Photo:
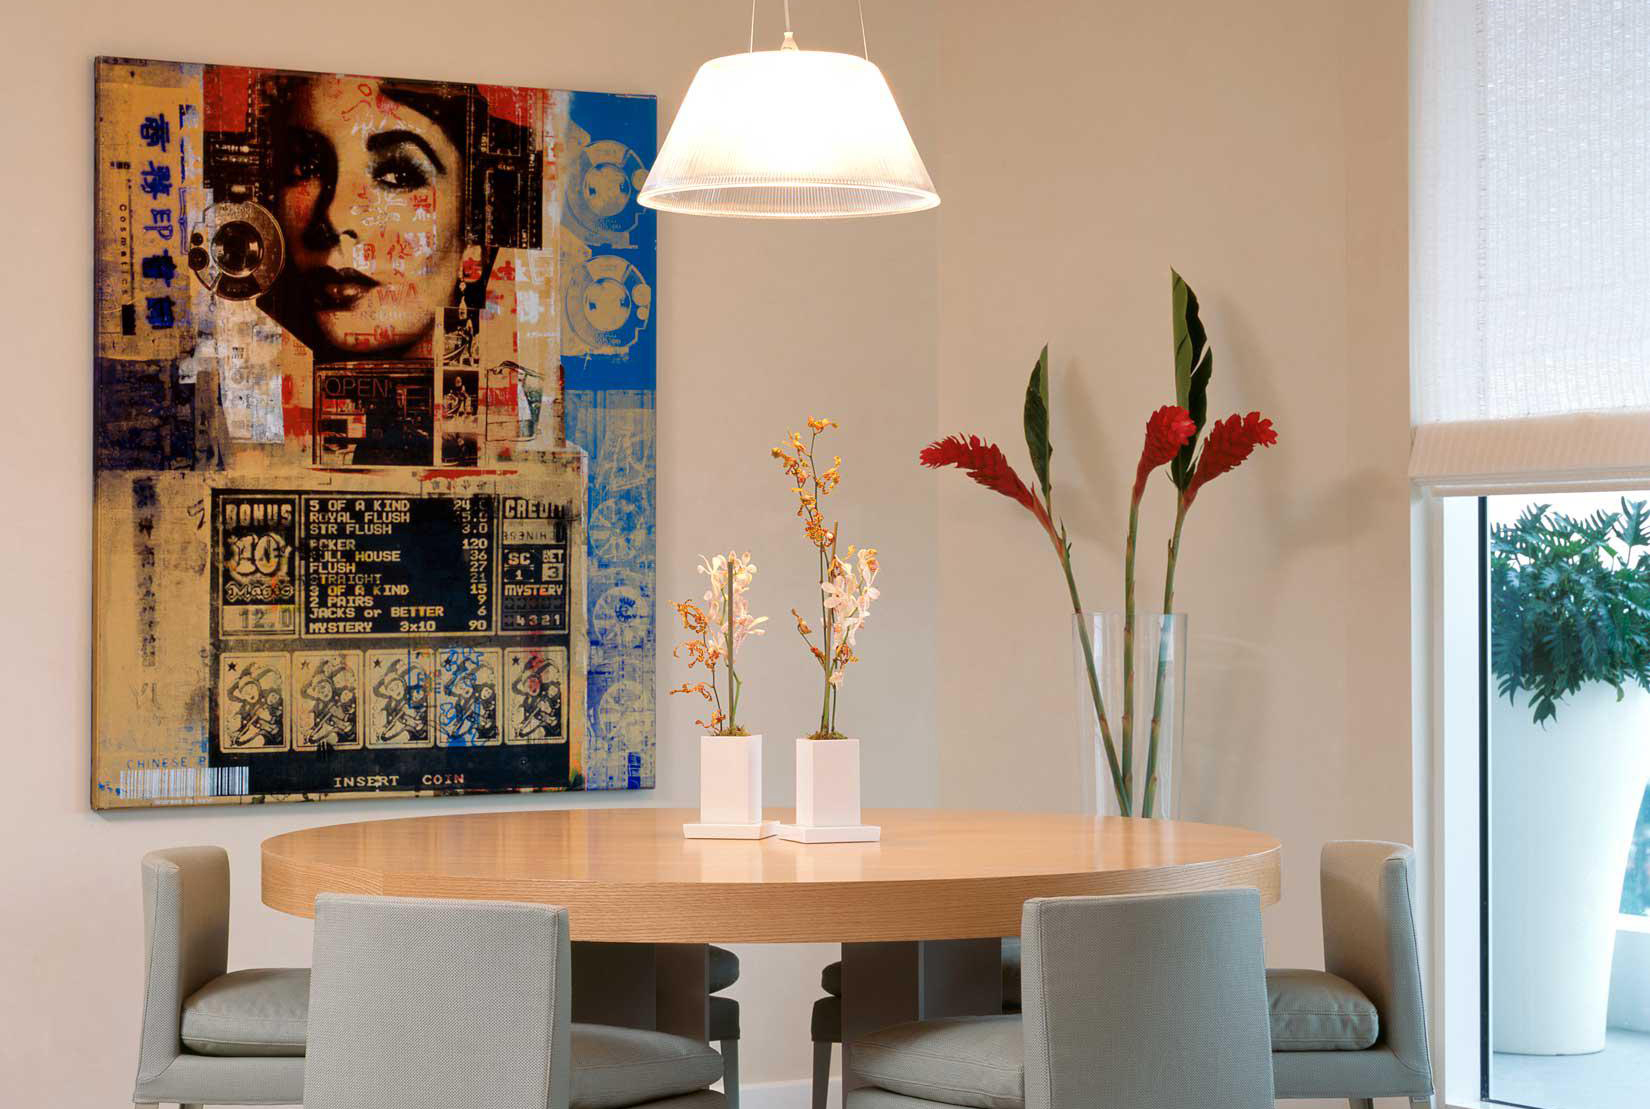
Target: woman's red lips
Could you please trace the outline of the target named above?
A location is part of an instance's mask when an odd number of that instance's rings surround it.
[[[307,281],[314,306],[319,310],[338,310],[350,308],[364,295],[380,283],[354,268],[335,269],[331,267],[320,267],[309,274]]]

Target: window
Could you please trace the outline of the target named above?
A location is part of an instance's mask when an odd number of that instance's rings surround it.
[[[1436,941],[1437,1060],[1449,1105],[1489,1098],[1550,1109],[1612,1109],[1643,1105],[1650,1043],[1650,805],[1636,764],[1650,746],[1650,722],[1634,747],[1629,719],[1649,694],[1623,696],[1564,684],[1544,713],[1539,691],[1519,684],[1505,697],[1495,684],[1517,670],[1518,605],[1541,602],[1539,572],[1508,588],[1495,575],[1495,527],[1514,526],[1534,496],[1579,520],[1620,501],[1619,489],[1650,489],[1650,111],[1650,3],[1618,0],[1417,0],[1412,4],[1411,255],[1412,477],[1422,495],[1417,516],[1428,541],[1417,579],[1416,651],[1426,703],[1417,710],[1418,778],[1431,801],[1418,810],[1418,834],[1432,869],[1429,939]],[[1613,602],[1577,586],[1571,617],[1547,631],[1543,649],[1597,662],[1618,629],[1598,624]],[[1549,567],[1559,578],[1573,570],[1559,558]],[[1584,902],[1593,908],[1585,926],[1575,916]],[[1582,834],[1609,831],[1604,847]]]
[[[1482,938],[1485,959],[1485,1098],[1537,1109],[1636,1109],[1644,1104],[1644,1075],[1650,1074],[1650,964],[1640,966],[1638,949],[1650,936],[1634,917],[1650,909],[1650,680],[1650,493],[1494,496],[1482,500],[1480,539],[1484,679],[1481,829],[1487,899]]]
[[[1440,1070],[1447,1101],[1458,1106],[1489,1098],[1551,1109],[1642,1107],[1650,1051],[1623,1077],[1621,1046],[1650,1040],[1650,1004],[1614,982],[1650,985],[1650,799],[1632,764],[1643,752],[1619,741],[1637,701],[1565,690],[1548,715],[1523,687],[1504,697],[1494,684],[1516,660],[1495,655],[1513,629],[1496,610],[1491,527],[1514,524],[1533,496],[1582,519],[1620,499],[1619,489],[1650,489],[1650,130],[1650,3],[1615,0],[1417,0],[1412,4],[1411,255],[1412,477],[1422,495],[1417,516],[1427,537],[1425,561],[1418,563],[1416,647],[1427,702],[1418,708],[1418,778],[1432,803],[1418,810],[1418,835],[1433,871],[1428,939],[1436,942]],[[1590,1001],[1551,996],[1556,969],[1585,952]],[[1551,639],[1552,650],[1596,653],[1604,629],[1583,619]],[[1583,1038],[1559,1047],[1590,1054],[1529,1054],[1556,1026]],[[1561,917],[1584,901],[1605,906],[1587,934]],[[1609,847],[1586,847],[1580,833],[1607,823],[1613,830]],[[1517,889],[1521,872],[1545,879],[1545,899]],[[1594,597],[1576,607],[1584,615],[1609,608]],[[1553,819],[1569,795],[1579,796],[1568,819]],[[1534,1038],[1515,1043],[1521,1020]],[[1586,772],[1594,782],[1565,793]]]
[[[1650,791],[1647,791],[1640,807],[1633,836],[1620,904],[1621,914],[1650,918]]]

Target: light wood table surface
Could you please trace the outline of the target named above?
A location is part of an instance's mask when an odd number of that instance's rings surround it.
[[[881,843],[801,844],[784,841],[685,840],[680,825],[698,818],[692,810],[591,808],[448,815],[317,827],[272,837],[262,844],[262,900],[274,909],[309,917],[321,892],[530,901],[568,907],[574,940],[660,943],[856,942],[1017,936],[1022,903],[1030,897],[1255,887],[1269,904],[1280,896],[1280,844],[1264,834],[1222,826],[1056,814],[923,810],[868,810],[864,819],[883,828]],[[789,811],[771,810],[769,816],[788,820]]]
[[[864,820],[883,829],[880,843],[800,844],[772,838],[760,841],[685,840],[680,825],[698,818],[695,810],[587,808],[449,815],[326,826],[273,836],[262,845],[262,894],[265,904],[283,912],[312,917],[316,895],[327,892],[526,901],[568,907],[573,940],[586,942],[574,964],[575,1019],[660,1028],[705,1039],[707,943],[829,942],[844,947],[844,1040],[900,1020],[1000,1009],[999,938],[1017,935],[1026,898],[1255,887],[1266,905],[1280,899],[1280,845],[1271,836],[1233,827],[1059,814],[925,810],[867,810]],[[770,810],[769,818],[791,819],[787,810]],[[602,989],[578,987],[599,978]]]

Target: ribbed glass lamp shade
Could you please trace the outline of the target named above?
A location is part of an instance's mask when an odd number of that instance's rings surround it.
[[[697,72],[638,198],[641,204],[663,211],[703,215],[779,219],[813,219],[894,214],[926,210],[941,202],[880,69],[864,58],[847,54],[789,48],[732,55],[707,61]]]

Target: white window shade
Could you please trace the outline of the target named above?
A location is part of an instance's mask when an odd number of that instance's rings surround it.
[[[1421,0],[1416,4],[1412,64],[1412,405],[1416,430],[1410,471],[1416,479],[1451,491],[1650,477],[1650,0]]]

